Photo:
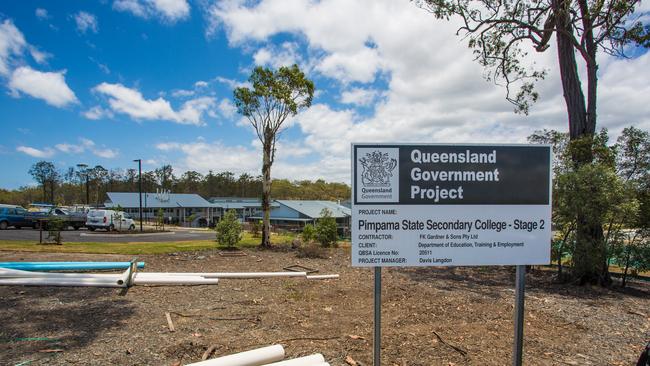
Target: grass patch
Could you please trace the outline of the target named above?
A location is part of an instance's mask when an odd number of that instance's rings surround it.
[[[211,249],[221,249],[215,240],[176,241],[168,242],[113,242],[109,243],[105,242],[64,242],[63,245],[45,245],[36,243],[32,241],[22,241],[0,240],[0,250],[36,252],[63,253],[119,254],[131,255],[161,254],[185,251],[195,251]],[[261,238],[255,238],[249,233],[245,233],[241,241],[238,245],[239,248],[253,248],[259,245]],[[272,234],[271,240],[274,244],[281,245],[290,244],[295,236],[294,234]]]

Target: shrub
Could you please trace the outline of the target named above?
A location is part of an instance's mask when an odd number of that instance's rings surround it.
[[[157,211],[156,218],[156,228],[159,230],[164,230],[164,212],[162,208],[161,208]]]
[[[327,251],[323,248],[317,244],[313,243],[307,243],[297,248],[297,252],[296,256],[299,258],[317,258],[326,259],[328,258]]]
[[[261,228],[262,224],[260,220],[252,220],[251,223],[250,229],[252,236],[256,238],[260,237]]]
[[[317,221],[315,229],[315,237],[318,242],[324,247],[329,247],[337,242],[337,228],[336,221],[334,217],[332,217],[331,212],[327,209],[323,209],[321,212],[321,218]]]
[[[226,246],[230,248],[234,248],[238,244],[241,239],[242,231],[242,227],[240,223],[234,210],[228,210],[216,227],[216,237],[218,244]]]
[[[307,224],[303,229],[302,234],[302,238],[305,243],[309,243],[309,242],[313,241],[316,233],[314,226],[310,224]]]
[[[53,239],[54,243],[61,246],[62,242],[61,232],[65,227],[65,222],[62,218],[55,216],[50,216],[47,224],[48,232],[48,239]]]

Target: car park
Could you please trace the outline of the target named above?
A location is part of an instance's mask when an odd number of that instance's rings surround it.
[[[110,210],[89,210],[85,226],[90,230],[93,231],[97,229],[103,229],[109,231],[127,231],[127,230],[131,231],[135,230],[135,222],[125,212]]]

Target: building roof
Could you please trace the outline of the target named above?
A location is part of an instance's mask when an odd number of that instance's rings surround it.
[[[261,200],[257,198],[249,198],[227,197],[213,197],[208,200],[212,203],[212,207],[217,207],[225,209],[233,209],[256,208],[261,208]],[[279,205],[272,201],[271,207],[276,207]]]
[[[178,208],[182,207],[191,208],[196,208],[215,207],[210,203],[197,194],[178,194],[170,193],[166,194],[156,193],[146,193],[142,192],[142,206],[148,208]],[[139,207],[139,192],[108,192],[109,201],[105,203],[105,207],[115,207],[119,205],[124,208],[132,208]]]
[[[351,216],[351,209],[332,201],[310,200],[276,200],[276,202],[299,212],[304,215],[314,219],[321,217],[321,213],[323,209],[328,209],[334,218],[342,218]]]

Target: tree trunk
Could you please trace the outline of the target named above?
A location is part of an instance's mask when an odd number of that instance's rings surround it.
[[[270,235],[270,209],[271,177],[271,149],[272,141],[267,137],[263,147],[262,186],[262,201],[263,219],[262,240],[261,247],[268,248],[271,246]]]
[[[47,196],[46,181],[43,181],[42,185],[43,187],[43,203],[47,203]]]
[[[572,38],[573,28],[568,11],[570,4],[570,0],[553,0],[556,23],[556,35],[559,65],[564,97],[567,109],[569,125],[570,138],[572,142],[580,141],[580,148],[572,149],[572,159],[575,167],[578,168],[593,161],[593,152],[591,140],[595,132],[596,122],[596,73],[595,60],[593,60],[592,68],[588,70],[589,92],[589,114],[588,114],[578,72],[574,46]],[[587,212],[581,210],[575,214],[577,218],[576,239],[576,246],[574,254],[574,277],[580,284],[591,283],[599,283],[606,286],[612,281],[607,268],[602,264],[606,262],[606,252],[604,248],[604,236],[600,220]]]
[[[55,188],[55,183],[54,181],[50,181],[50,192],[51,204],[54,204],[55,202],[54,194]]]

